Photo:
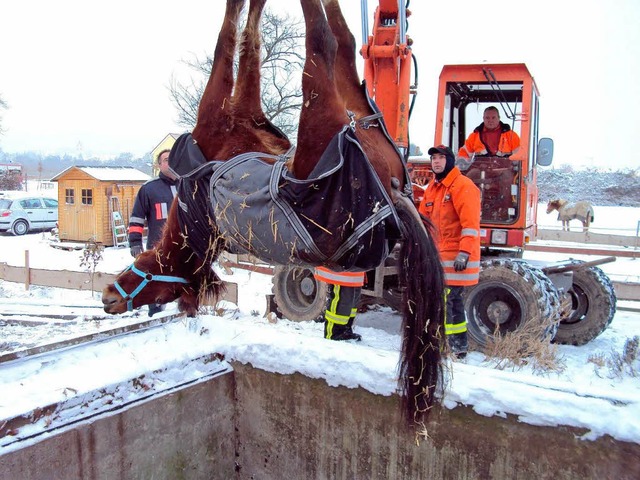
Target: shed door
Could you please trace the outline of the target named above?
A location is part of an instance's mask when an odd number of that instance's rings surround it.
[[[61,209],[62,215],[60,226],[61,228],[60,233],[61,239],[73,241],[85,241],[97,235],[96,227],[98,219],[96,219],[93,194],[93,190],[84,183],[80,185],[76,184],[72,184],[65,188],[64,203],[64,208]]]
[[[88,240],[93,237],[97,238],[99,231],[97,227],[100,223],[101,219],[97,219],[96,210],[94,204],[94,189],[88,186],[84,186],[77,189],[78,198],[77,199],[76,207],[78,226],[79,240]]]

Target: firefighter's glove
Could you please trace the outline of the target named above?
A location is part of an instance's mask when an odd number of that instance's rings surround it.
[[[141,245],[133,245],[135,246],[131,246],[130,251],[131,256],[135,258],[136,257],[143,252],[143,249]]]
[[[462,171],[464,171],[468,170],[471,165],[472,161],[471,159],[465,157],[459,156],[456,158],[455,165]]]
[[[460,251],[456,257],[454,261],[454,270],[457,271],[461,271],[466,269],[469,258],[469,254],[465,252]]]

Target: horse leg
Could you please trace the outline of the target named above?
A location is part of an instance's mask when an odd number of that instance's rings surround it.
[[[358,119],[368,116],[374,113],[368,102],[356,68],[356,41],[347,24],[342,13],[338,0],[322,0],[330,27],[338,43],[338,48],[335,65],[335,81],[347,109],[355,113]],[[373,126],[367,129],[357,128],[356,133],[357,137],[389,195],[391,195],[391,178],[399,179],[399,188],[403,189],[405,180],[403,163],[395,148],[389,141],[379,126]]]
[[[249,10],[247,22],[242,34],[237,78],[233,96],[233,105],[235,114],[237,118],[247,119],[250,123],[247,127],[253,130],[262,130],[274,137],[274,141],[279,144],[281,151],[290,148],[290,143],[284,134],[272,124],[263,111],[261,101],[261,90],[260,77],[261,61],[260,20],[266,0],[251,0]]]
[[[403,392],[403,408],[408,421],[420,421],[422,416],[426,417],[435,400],[436,391],[442,384],[441,352],[444,336],[444,314],[445,310],[444,293],[444,277],[437,249],[430,231],[426,227],[409,198],[398,193],[394,197],[395,206],[399,217],[402,222],[403,236],[399,261],[399,283],[404,286],[403,295],[403,342],[400,363],[400,380]]]
[[[341,95],[349,97],[351,105],[346,106],[350,109],[355,109],[356,105],[362,110],[367,110],[370,108],[361,94],[361,84],[356,65],[356,44],[355,39],[348,27],[341,10],[338,0],[322,0],[330,28],[338,43],[338,47],[335,65],[335,78],[336,84]]]
[[[348,121],[345,107],[340,98],[334,80],[334,68],[337,46],[336,40],[329,28],[320,0],[300,0],[304,15],[306,28],[306,38],[305,42],[306,56],[302,79],[303,103],[298,131],[298,145],[292,167],[294,176],[300,179],[306,179],[315,166],[330,141]]]
[[[224,133],[228,128],[230,109],[230,101],[234,85],[233,68],[233,60],[236,46],[237,26],[240,13],[244,5],[245,0],[227,0],[225,15],[216,46],[212,68],[210,75],[199,105],[197,123],[192,133],[193,137],[198,143],[206,159],[215,159],[218,151],[225,141]]]

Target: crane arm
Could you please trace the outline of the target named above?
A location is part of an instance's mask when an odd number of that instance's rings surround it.
[[[411,14],[404,5],[405,0],[380,0],[374,14],[373,28],[369,35],[367,15],[367,0],[361,0],[362,15],[363,45],[360,52],[365,61],[364,73],[369,95],[373,98],[383,114],[388,131],[398,147],[406,152],[409,146],[409,125],[410,95],[416,93],[411,91],[411,66],[412,62],[411,41],[406,34],[406,18]]]

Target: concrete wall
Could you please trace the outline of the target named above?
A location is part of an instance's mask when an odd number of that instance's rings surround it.
[[[374,395],[362,389],[331,388],[324,381],[310,379],[298,374],[290,375],[271,374],[242,365],[233,365],[236,370],[239,443],[239,479],[273,479],[278,478],[303,479],[510,479],[640,479],[640,445],[618,442],[606,437],[595,441],[582,441],[575,437],[583,432],[568,428],[537,427],[517,422],[514,418],[483,417],[475,414],[471,408],[441,409],[434,412],[427,427],[430,439],[416,444],[415,430],[408,430],[399,417],[398,398]]]
[[[230,401],[232,397],[234,377],[231,372],[184,388],[173,393],[158,395],[149,400],[96,418],[91,421],[84,421],[51,435],[42,435],[38,442],[24,441],[24,447],[4,454],[0,449],[0,480],[74,480],[143,479],[166,480],[197,479],[207,480],[235,478],[235,459],[234,404]]]
[[[70,426],[63,431],[26,441],[22,447],[0,455],[0,479],[172,479],[417,479],[640,479],[640,445],[614,441],[610,438],[582,442],[577,437],[583,433],[575,429],[537,427],[517,422],[514,418],[482,417],[465,407],[435,410],[427,427],[430,438],[416,443],[415,429],[408,429],[399,418],[398,398],[374,395],[362,389],[334,388],[324,382],[299,375],[281,375],[264,372],[242,364],[234,364],[235,372],[219,376],[85,422]]]

